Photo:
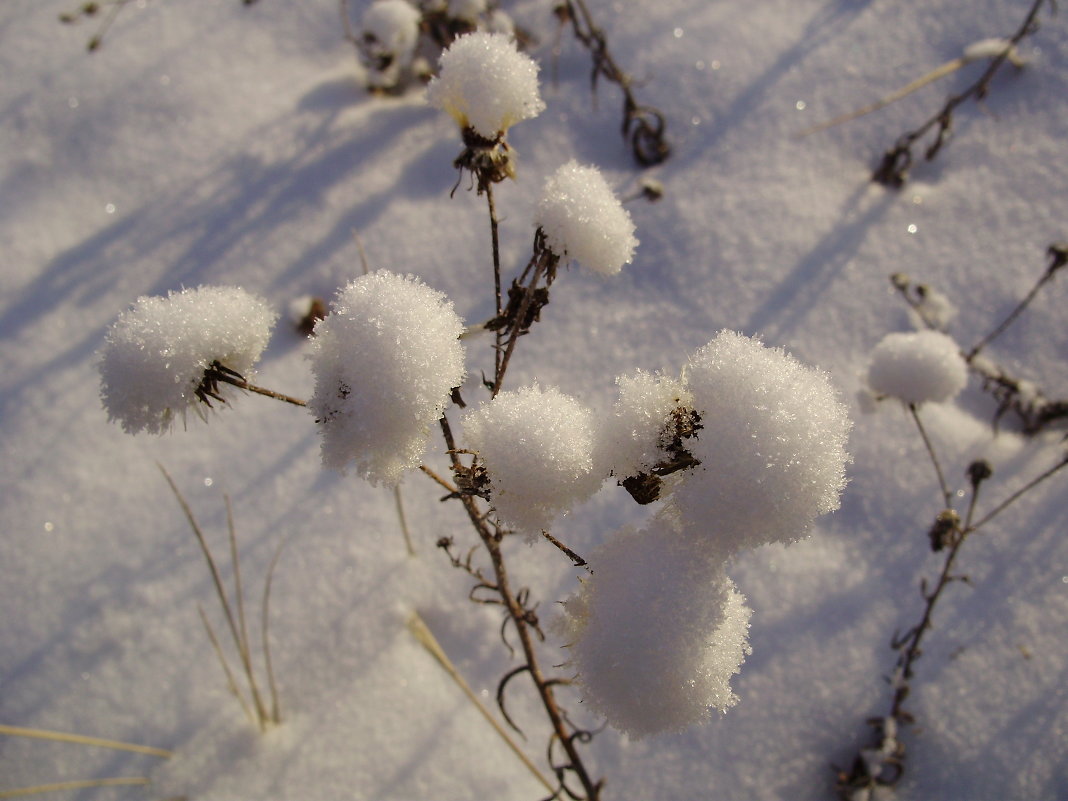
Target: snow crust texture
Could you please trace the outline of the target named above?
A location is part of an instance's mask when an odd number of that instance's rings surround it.
[[[873,349],[868,375],[869,386],[875,393],[896,397],[908,403],[943,402],[954,398],[967,384],[967,366],[955,341],[946,334],[935,331],[904,332],[889,333]]]
[[[331,313],[318,323],[311,357],[316,386],[309,405],[321,430],[323,466],[341,470],[354,463],[361,476],[372,483],[396,484],[405,471],[418,465],[427,446],[431,425],[441,417],[453,388],[459,386],[465,377],[464,352],[459,340],[464,325],[445,296],[414,278],[382,270],[361,277],[340,290]]]
[[[142,296],[110,326],[100,357],[101,396],[110,420],[119,422],[127,433],[162,433],[169,430],[178,414],[184,418],[188,408],[202,409],[196,392],[213,361],[248,378],[267,344],[276,315],[263,300],[237,287],[204,286],[170,293],[166,297]]]
[[[612,275],[620,272],[623,266],[631,262],[638,243],[633,222],[597,167],[581,165],[572,160],[558,169],[546,182],[536,210],[535,223],[544,233],[547,245],[559,258],[572,259],[602,275]]]
[[[591,411],[574,399],[553,388],[542,388],[536,384],[515,391],[504,392],[464,417],[464,430],[467,446],[478,452],[491,482],[490,499],[502,522],[534,538],[544,529],[550,528],[553,518],[594,493],[602,482],[602,474],[594,469],[594,425]]]
[[[546,107],[539,93],[537,64],[527,55],[520,53],[507,34],[475,32],[457,38],[441,56],[439,73],[426,88],[429,104],[449,113],[463,129],[471,128],[480,136],[490,140],[497,140],[515,123],[538,115]]]

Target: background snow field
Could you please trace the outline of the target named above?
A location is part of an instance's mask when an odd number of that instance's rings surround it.
[[[374,467],[383,485],[322,467],[321,437],[310,411],[227,388],[231,402],[162,435],[125,433],[102,406],[99,363],[110,325],[138,299],[206,286],[240,287],[281,317],[255,367],[256,383],[306,400],[316,391],[312,347],[283,314],[297,297],[331,298],[368,268],[414,276],[449,330],[440,292],[468,326],[495,314],[486,205],[451,166],[462,147],[456,122],[419,93],[369,97],[333,0],[163,0],[128,3],[94,55],[84,50],[96,24],[60,25],[69,0],[4,0],[0,19],[0,724],[82,733],[169,749],[171,759],[0,734],[0,790],[78,779],[144,775],[152,784],[49,795],[77,799],[538,799],[548,794],[407,627],[418,612],[475,693],[492,707],[499,678],[517,665],[499,641],[500,610],[468,601],[471,577],[451,567],[434,542],[452,535],[460,552],[474,543],[463,509],[421,473],[405,472],[400,488],[417,555],[407,555],[390,484],[395,466]],[[680,732],[633,739],[608,727],[586,749],[606,799],[831,799],[838,767],[871,739],[865,720],[888,712],[892,636],[920,619],[919,581],[942,566],[926,535],[944,501],[910,414],[894,399],[873,403],[867,385],[872,350],[887,334],[915,330],[907,307],[888,279],[899,271],[942,292],[957,310],[947,333],[968,348],[1009,312],[1045,269],[1047,246],[1068,239],[1068,16],[1040,12],[1041,29],[1020,44],[1023,70],[1006,64],[983,101],[958,108],[952,139],[897,192],[868,180],[883,151],[982,74],[977,61],[878,112],[803,138],[797,132],[879,99],[985,39],[1014,33],[1032,3],[1019,0],[922,0],[908,5],[847,0],[588,2],[639,98],[664,112],[674,153],[662,166],[640,172],[619,133],[620,93],[605,82],[590,96],[588,55],[556,21],[546,0],[520,0],[506,8],[534,37],[542,112],[510,128],[517,177],[495,187],[506,282],[526,265],[545,183],[566,163],[596,167],[619,198],[637,194],[643,176],[663,183],[662,200],[626,202],[638,247],[616,276],[578,260],[561,268],[540,321],[518,345],[504,388],[549,387],[590,412],[592,426],[616,414],[617,376],[633,377],[620,418],[642,418],[694,354],[728,328],[823,372],[852,419],[841,508],[814,520],[804,541],[739,550],[691,610],[735,658],[747,619],[750,651],[736,676],[725,663],[710,667],[702,697],[728,711]],[[909,752],[902,799],[1051,799],[1068,797],[1068,497],[1060,474],[968,540],[954,569],[971,580],[950,586],[938,606],[907,706],[918,722],[898,733]],[[176,480],[230,580],[225,495],[230,497],[254,640],[267,566],[284,541],[271,588],[271,635],[284,723],[262,736],[234,703],[197,612],[224,627],[202,554],[157,462]],[[966,465],[982,456],[995,468],[979,505],[987,510],[1062,457],[1063,429],[1026,439],[1007,418],[993,434],[994,404],[973,374],[957,397],[920,410],[953,493],[967,491]],[[675,592],[694,569],[686,554],[649,546],[662,518],[610,482],[554,522],[553,533],[586,558],[601,552],[623,582],[644,552]],[[1068,398],[1067,276],[1058,276],[985,355],[1054,398]],[[505,546],[515,585],[529,587],[546,624],[579,592],[582,573],[551,545],[510,537]],[[509,686],[508,711],[529,737],[521,746],[540,766],[547,734],[543,714],[521,676]],[[481,373],[493,374],[491,335],[465,338],[468,407],[478,409]],[[581,705],[577,690],[563,701],[583,725],[598,726],[607,694]],[[611,456],[641,464],[659,447],[647,433],[632,451],[616,438]],[[550,629],[544,663],[562,664],[568,626]],[[635,599],[612,586],[589,591],[614,612]],[[449,469],[434,425],[425,463],[444,476]],[[635,590],[651,594],[650,571],[638,571]],[[703,664],[684,635],[679,658]],[[442,402],[435,384],[416,416]]]

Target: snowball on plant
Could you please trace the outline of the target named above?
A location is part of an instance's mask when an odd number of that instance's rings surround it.
[[[967,384],[967,366],[956,343],[946,334],[935,331],[889,333],[873,350],[868,373],[868,384],[875,393],[899,398],[908,403],[940,402],[953,399]]]
[[[592,575],[585,579],[581,591],[564,603],[564,633],[569,636],[570,667],[575,670],[585,703],[604,716],[611,725],[633,737],[678,731],[708,719],[710,709],[726,710],[738,701],[728,684],[749,651],[747,636],[750,611],[723,571],[723,563],[709,556],[692,540],[681,536],[666,520],[657,517],[645,531],[626,529],[615,534],[589,556]]]
[[[631,218],[596,167],[580,165],[572,160],[559,168],[546,182],[535,215],[535,223],[542,231],[549,249],[562,259],[572,259],[601,274],[610,275],[620,272],[624,264],[631,263],[638,241],[634,235],[635,227]]]
[[[175,417],[207,399],[198,393],[205,379],[205,371],[215,363],[247,377],[267,344],[276,315],[264,301],[239,288],[204,286],[169,293],[167,297],[142,297],[118,317],[107,332],[99,363],[102,380],[101,395],[110,420],[118,421],[127,433],[161,433],[170,429]]]
[[[315,416],[322,435],[322,456],[325,467],[343,469],[354,462],[361,476],[373,483],[396,484],[405,470],[418,466],[427,445],[431,425],[441,417],[453,388],[459,386],[465,377],[464,354],[459,338],[464,326],[445,296],[414,278],[380,270],[357,279],[338,292],[332,312],[317,324],[311,359],[317,385],[308,405]]]
[[[593,447],[594,435],[592,413],[576,400],[551,387],[544,389],[535,384],[515,391],[504,392],[466,415],[463,422],[466,446],[478,453],[490,481],[490,500],[502,522],[534,538],[544,529],[549,529],[554,517],[593,494],[600,486],[604,476],[594,469]]]
[[[376,0],[366,9],[361,22],[363,35],[360,43],[361,51],[371,73],[369,83],[373,86],[385,89],[396,86],[403,71],[410,65],[420,35],[421,12],[405,0]]]
[[[732,550],[776,541],[791,542],[803,536],[815,517],[838,508],[848,460],[845,447],[851,425],[846,410],[824,372],[805,366],[781,349],[766,347],[758,340],[725,330],[692,356],[684,370],[685,383],[703,427],[686,447],[702,463],[686,473],[673,490],[671,502],[685,528],[719,540],[717,547]]]
[[[491,142],[499,140],[513,123],[536,116],[546,107],[539,94],[537,65],[530,57],[520,52],[507,35],[475,32],[457,38],[441,56],[439,74],[428,84],[427,95],[430,104],[447,112],[456,120],[462,130],[471,129],[480,137]]]
[[[623,479],[647,471],[668,457],[667,447],[673,434],[669,431],[673,415],[679,408],[689,408],[692,404],[692,396],[679,381],[660,374],[650,374],[639,370],[631,375],[620,376],[617,381],[619,395],[612,412],[602,423],[598,436],[598,463],[603,465],[604,472]]]

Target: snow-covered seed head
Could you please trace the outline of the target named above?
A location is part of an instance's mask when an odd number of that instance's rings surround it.
[[[376,0],[367,9],[362,18],[362,39],[360,47],[370,73],[369,82],[372,86],[385,89],[392,88],[399,82],[401,74],[410,64],[418,41],[421,13],[406,0]]]
[[[463,130],[470,129],[482,139],[492,142],[499,141],[512,124],[536,116],[546,107],[539,94],[537,64],[528,56],[520,52],[507,35],[477,32],[458,37],[441,55],[439,75],[428,84],[427,95],[430,104],[449,113]]]
[[[691,357],[685,371],[685,382],[703,426],[687,448],[702,463],[685,474],[672,493],[672,503],[686,529],[716,540],[709,546],[730,551],[775,541],[790,542],[803,536],[815,517],[838,508],[845,482],[846,442],[851,425],[845,408],[824,372],[805,366],[781,349],[765,347],[760,341],[725,330]]]
[[[946,334],[935,331],[890,333],[873,349],[868,372],[868,382],[871,389],[878,394],[896,397],[908,403],[941,402],[953,399],[967,384],[967,366],[956,343]]]
[[[617,377],[618,397],[612,413],[606,417],[598,433],[598,464],[603,466],[603,470],[621,479],[647,472],[657,464],[669,458],[668,449],[674,415],[680,408],[689,408],[692,404],[692,396],[679,381],[660,374],[651,374],[638,370],[634,374]]]
[[[239,288],[205,286],[171,293],[166,297],[141,297],[110,326],[100,355],[101,395],[110,420],[118,421],[127,433],[161,433],[170,429],[175,418],[208,399],[201,391],[206,372],[215,363],[247,378],[266,346],[276,315],[262,300]]]
[[[634,235],[635,227],[629,214],[623,207],[598,169],[571,161],[558,169],[546,182],[535,213],[535,225],[542,230],[548,248],[561,259],[573,259],[586,267],[604,275],[616,274],[632,260],[638,241]]]
[[[595,493],[604,477],[594,469],[592,412],[577,401],[553,388],[543,389],[535,384],[515,391],[502,393],[465,416],[463,423],[466,446],[478,453],[490,480],[490,500],[502,522],[534,538],[544,529],[550,529],[553,518]]]
[[[464,352],[459,340],[464,325],[445,296],[414,278],[381,270],[356,279],[338,293],[332,313],[318,323],[311,358],[316,381],[315,392],[308,404],[321,429],[323,465],[340,470],[354,462],[360,475],[371,482],[395,485],[405,471],[418,465],[427,446],[431,425],[441,417],[452,390],[465,380]]]
[[[708,719],[710,709],[725,710],[738,702],[728,682],[749,652],[747,641],[750,611],[724,572],[722,561],[706,558],[694,541],[680,535],[665,518],[655,518],[644,531],[624,530],[613,535],[589,557],[592,571],[579,593],[564,603],[563,633],[569,638],[570,667],[575,670],[584,701],[616,728],[635,738],[680,730]]]

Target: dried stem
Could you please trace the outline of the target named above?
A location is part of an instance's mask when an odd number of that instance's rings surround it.
[[[915,143],[937,127],[934,140],[925,150],[925,160],[932,160],[946,143],[951,133],[953,114],[957,107],[969,99],[982,100],[988,93],[991,81],[1009,57],[1010,52],[1022,39],[1038,30],[1037,14],[1047,1],[1055,9],[1054,0],[1034,0],[1029,12],[1015,33],[1007,40],[1005,51],[993,58],[978,80],[961,93],[951,96],[940,110],[919,127],[901,136],[892,148],[885,152],[871,180],[892,188],[900,188],[907,182],[907,175],[913,160],[911,149]]]
[[[170,758],[173,752],[163,749],[84,735],[0,724],[0,735],[39,739],[71,743],[144,754],[165,758]]]
[[[917,427],[933,466],[936,472],[943,499],[945,509],[950,509],[952,505],[952,495],[945,480],[941,465],[932,443],[920,418],[916,404],[908,402],[907,407]]]
[[[89,788],[146,785],[150,784],[150,780],[146,777],[116,777],[109,778],[67,781],[6,790],[0,790],[0,799],[9,799],[46,793]]]
[[[609,51],[605,34],[595,23],[584,0],[562,0],[557,13],[563,19],[570,22],[574,35],[590,53],[593,63],[591,74],[591,87],[595,93],[598,80],[602,77],[619,86],[623,94],[623,119],[621,130],[623,137],[629,141],[636,161],[644,168],[662,163],[670,156],[671,148],[665,136],[666,123],[663,113],[651,106],[643,106],[638,103],[632,90],[634,79],[621,69]]]

